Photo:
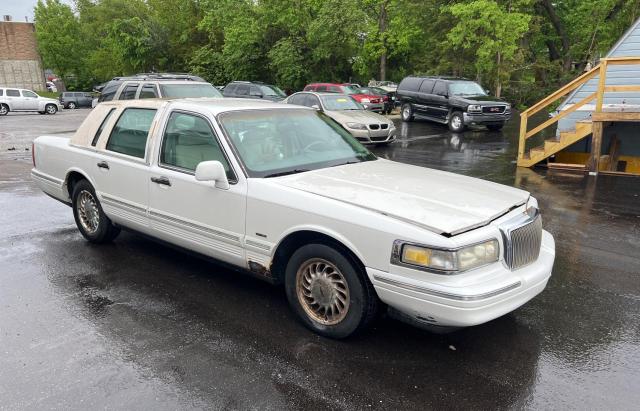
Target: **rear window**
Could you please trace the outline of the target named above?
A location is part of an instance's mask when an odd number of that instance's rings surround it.
[[[418,91],[418,90],[423,79],[414,77],[408,77],[404,79],[403,79],[398,87],[398,89],[402,90],[413,91]]]
[[[146,143],[149,131],[154,117],[156,113],[156,109],[128,108],[122,114],[113,128],[106,146],[107,150],[139,158],[145,158]]]
[[[219,90],[210,84],[160,84],[161,93],[164,98],[191,98],[204,97],[221,98],[222,96]]]

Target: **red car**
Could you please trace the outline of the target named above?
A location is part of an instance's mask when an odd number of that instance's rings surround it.
[[[312,83],[305,86],[304,91],[338,93],[347,94],[363,106],[365,109],[377,112],[382,112],[384,109],[384,103],[382,97],[377,95],[358,93],[350,84],[344,83],[341,84],[337,83]]]

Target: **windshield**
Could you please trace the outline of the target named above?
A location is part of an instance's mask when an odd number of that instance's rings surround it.
[[[325,110],[331,111],[350,110],[361,110],[364,108],[352,98],[348,96],[344,95],[323,95],[321,97]]]
[[[344,86],[341,86],[343,90],[343,93],[348,94],[355,94],[356,92],[355,88],[351,86],[346,85],[342,85]]]
[[[269,96],[286,97],[286,95],[282,90],[275,86],[269,85],[260,86],[261,90],[265,96]]]
[[[470,96],[487,95],[484,89],[477,83],[470,81],[463,82],[454,82],[449,85],[449,94],[451,95]]]
[[[210,84],[204,84],[161,84],[160,87],[162,92],[162,96],[166,98],[178,98],[201,97],[222,97],[222,93]]]
[[[250,177],[272,177],[355,162],[375,160],[375,156],[371,153],[344,129],[329,117],[314,110],[292,109],[279,109],[275,110],[258,110],[227,112],[219,116],[220,123],[234,146]]]

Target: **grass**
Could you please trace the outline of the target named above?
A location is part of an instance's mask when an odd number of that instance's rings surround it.
[[[60,92],[39,91],[38,91],[37,94],[40,96],[50,98],[58,99],[59,95],[60,97]]]

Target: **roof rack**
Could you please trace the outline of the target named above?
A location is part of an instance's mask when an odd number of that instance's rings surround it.
[[[111,80],[126,80],[130,79],[139,80],[183,80],[204,82],[205,80],[198,76],[186,73],[138,73],[132,75],[115,77]]]

